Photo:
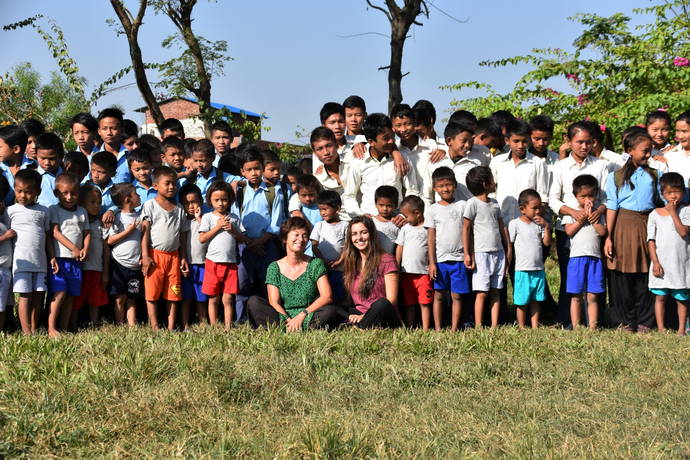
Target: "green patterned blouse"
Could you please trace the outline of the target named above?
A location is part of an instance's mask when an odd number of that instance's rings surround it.
[[[294,317],[311,304],[319,295],[317,284],[317,280],[328,273],[323,260],[316,258],[312,258],[309,262],[305,271],[297,279],[292,280],[283,275],[277,262],[272,262],[268,267],[266,275],[266,284],[275,285],[279,290],[283,305],[290,318]],[[306,330],[313,316],[312,312],[305,317],[303,324],[303,330]],[[281,327],[284,327],[286,318],[281,314]]]

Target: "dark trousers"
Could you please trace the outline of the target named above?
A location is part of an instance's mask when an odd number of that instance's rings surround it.
[[[239,258],[238,271],[239,292],[236,297],[236,314],[237,322],[241,323],[247,320],[247,300],[253,295],[265,296],[265,281],[267,268],[270,263],[278,259],[278,247],[276,241],[270,240],[265,246],[265,253],[262,257],[247,249],[245,244],[238,245]]]
[[[247,311],[249,322],[254,328],[263,327],[275,327],[279,325],[280,321],[280,317],[278,313],[269,303],[265,298],[256,295],[249,298],[247,304]],[[341,316],[334,305],[327,305],[314,312],[311,322],[309,324],[309,328],[335,328],[342,321]]]
[[[570,250],[569,243],[569,239],[565,231],[556,230],[556,248],[558,260],[560,276],[560,286],[557,309],[556,316],[556,321],[564,326],[568,326],[571,324],[570,315],[570,295],[566,293],[567,277],[567,269],[569,261]]]
[[[400,326],[393,306],[388,299],[384,297],[374,302],[369,309],[364,315],[360,322],[355,325],[361,329],[382,328],[395,328]],[[348,310],[341,308],[340,313],[344,320],[347,321],[350,314],[361,315],[361,312],[353,307]]]
[[[650,327],[654,326],[654,297],[648,288],[648,273],[627,273],[612,270],[608,271],[610,299],[610,315],[609,320],[612,326],[627,326],[635,330],[640,326]]]

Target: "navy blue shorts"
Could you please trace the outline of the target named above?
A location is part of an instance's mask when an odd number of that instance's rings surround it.
[[[205,270],[205,264],[189,264],[190,272],[187,277],[182,276],[182,300],[194,300],[200,302],[205,302],[208,300],[208,296],[202,293],[202,287]]]
[[[133,299],[143,297],[144,290],[143,273],[139,270],[134,270],[119,264],[116,260],[111,258],[110,263],[110,285],[108,293],[111,295],[119,295],[126,294],[128,298]]]
[[[570,258],[567,267],[567,273],[566,292],[569,294],[580,294],[585,292],[596,294],[604,293],[604,271],[601,259],[589,256],[578,257]]]
[[[450,261],[446,262],[441,262],[437,263],[437,275],[433,285],[434,289],[440,291],[450,290],[450,292],[458,294],[467,294],[471,291],[468,273],[463,261]]]
[[[62,292],[66,292],[68,296],[78,296],[81,294],[82,276],[82,263],[76,260],[69,258],[57,258],[57,262],[59,269],[58,274],[50,274],[49,279],[49,291],[53,293]]]
[[[329,270],[327,275],[332,291],[332,299],[345,299],[347,294],[345,289],[344,282],[344,273],[341,271],[333,270]]]

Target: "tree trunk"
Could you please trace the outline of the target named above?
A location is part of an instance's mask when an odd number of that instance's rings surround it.
[[[391,114],[395,106],[401,103],[403,99],[401,86],[402,74],[402,61],[404,45],[406,39],[407,27],[403,31],[404,26],[399,20],[395,20],[392,24],[391,29],[391,43],[390,41],[391,51],[390,64],[388,74],[389,97],[388,98],[388,114]]]
[[[165,119],[154,94],[151,88],[146,75],[141,51],[138,41],[138,31],[143,19],[147,6],[147,0],[140,0],[140,6],[136,18],[132,20],[131,14],[124,6],[120,0],[109,0],[119,19],[128,41],[133,69],[137,86],[160,132],[162,133],[161,127]]]

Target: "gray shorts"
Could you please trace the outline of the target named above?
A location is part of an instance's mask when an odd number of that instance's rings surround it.
[[[499,251],[474,253],[475,263],[475,267],[472,278],[472,287],[473,291],[486,292],[492,289],[502,289],[505,272],[505,256],[504,251]]]

